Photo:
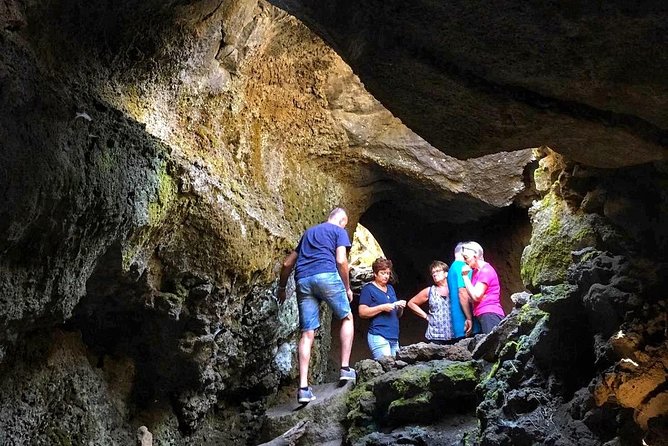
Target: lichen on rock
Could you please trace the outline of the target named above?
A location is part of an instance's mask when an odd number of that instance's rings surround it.
[[[347,440],[354,443],[369,434],[384,427],[394,428],[415,423],[426,424],[436,421],[447,415],[448,409],[455,406],[462,410],[467,407],[471,407],[475,399],[474,394],[481,375],[480,365],[476,361],[461,362],[442,359],[416,363],[399,369],[391,369],[384,373],[372,373],[364,380],[348,395],[348,412],[346,423],[348,430]],[[366,363],[374,361],[364,360],[361,369],[367,369]]]
[[[536,289],[539,284],[548,285],[563,282],[567,276],[567,271],[572,262],[571,252],[589,246],[596,245],[596,235],[593,219],[588,215],[570,210],[565,202],[557,195],[555,191],[551,191],[531,208],[530,214],[533,230],[530,245],[524,249],[521,262],[521,275],[526,286],[531,289]]]

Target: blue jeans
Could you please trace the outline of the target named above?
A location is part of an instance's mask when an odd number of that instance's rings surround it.
[[[390,356],[395,357],[399,349],[399,344],[398,340],[391,340],[387,339],[382,336],[368,333],[367,338],[368,344],[372,354],[373,360],[378,360],[385,356]]]
[[[325,272],[302,278],[297,282],[296,289],[299,311],[300,330],[307,331],[318,329],[320,325],[319,314],[319,305],[321,301],[325,301],[332,309],[335,316],[339,319],[343,319],[351,313],[350,303],[344,286],[338,272]]]

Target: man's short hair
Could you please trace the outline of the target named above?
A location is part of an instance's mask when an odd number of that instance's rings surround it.
[[[465,249],[473,251],[478,258],[482,260],[484,260],[484,254],[483,249],[481,245],[474,241],[469,241],[464,244],[463,249]]]
[[[454,253],[455,255],[460,254],[465,243],[463,242],[458,242],[454,249]]]
[[[347,217],[347,213],[345,209],[342,207],[335,207],[330,213],[328,217],[328,221],[333,220],[337,220],[343,217]]]

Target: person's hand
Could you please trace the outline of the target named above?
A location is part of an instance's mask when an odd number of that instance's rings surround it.
[[[472,325],[472,320],[468,319],[465,322],[464,327],[466,336],[470,336],[472,333],[473,323]]]
[[[388,303],[383,305],[383,308],[385,312],[391,312],[393,311],[395,307],[394,303]]]
[[[285,302],[286,298],[286,291],[285,287],[281,288],[280,286],[277,291],[277,300],[279,304],[283,304]]]
[[[406,301],[404,300],[399,300],[395,302],[395,306],[402,309],[406,307]]]
[[[352,302],[353,298],[353,291],[350,289],[349,289],[346,291],[349,302]]]
[[[471,267],[469,265],[465,265],[463,266],[462,267],[462,276],[467,276],[471,270]]]

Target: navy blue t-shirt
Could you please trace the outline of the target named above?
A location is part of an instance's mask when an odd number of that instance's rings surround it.
[[[388,340],[399,340],[399,322],[398,311],[395,307],[391,312],[382,312],[370,319],[369,330],[370,334],[379,335]],[[396,302],[397,298],[394,288],[389,283],[387,286],[387,293],[385,293],[372,283],[367,283],[362,289],[360,295],[359,304],[374,307],[383,304]]]
[[[295,280],[298,281],[302,278],[325,272],[338,272],[336,261],[336,248],[342,246],[349,248],[351,245],[347,232],[341,227],[329,222],[324,222],[306,230],[299,242],[296,251],[298,255],[295,270]]]

